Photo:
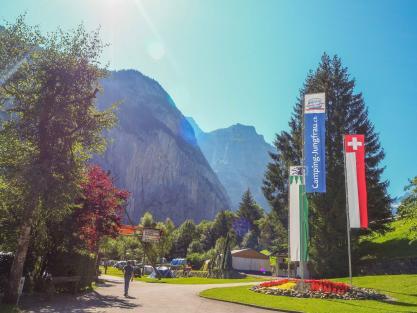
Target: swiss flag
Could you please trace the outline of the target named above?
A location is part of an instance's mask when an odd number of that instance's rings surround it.
[[[366,180],[365,171],[365,140],[364,135],[344,135],[344,141],[345,159],[347,195],[348,200],[350,228],[368,228],[367,198]]]

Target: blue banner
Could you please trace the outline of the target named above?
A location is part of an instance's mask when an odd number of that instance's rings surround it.
[[[325,153],[325,112],[321,113],[304,113],[304,149],[305,171],[306,169],[305,178],[306,192],[309,193],[315,192],[324,193],[326,192],[326,176]]]

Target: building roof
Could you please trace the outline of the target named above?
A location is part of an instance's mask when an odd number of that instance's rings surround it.
[[[245,249],[237,250],[233,250],[231,251],[232,257],[236,257],[252,259],[258,259],[269,260],[269,257],[253,249],[249,248]]]
[[[124,225],[123,225],[121,225],[119,229],[119,234],[122,235],[133,235],[138,231],[144,227],[140,226]]]

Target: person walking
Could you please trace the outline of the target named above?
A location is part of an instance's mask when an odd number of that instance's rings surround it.
[[[128,292],[130,281],[133,280],[133,276],[134,269],[132,265],[131,261],[128,261],[126,266],[123,268],[124,274],[124,296],[127,297],[128,297]]]

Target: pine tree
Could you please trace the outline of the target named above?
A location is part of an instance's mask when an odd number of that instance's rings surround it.
[[[310,93],[326,92],[326,153],[327,175],[327,192],[323,194],[309,194],[311,238],[310,246],[310,256],[314,269],[317,274],[329,276],[345,274],[347,269],[345,185],[344,181],[343,134],[364,134],[366,141],[366,169],[368,196],[368,210],[371,229],[377,231],[385,231],[387,227],[384,220],[391,216],[390,205],[392,200],[387,193],[388,182],[382,181],[381,176],[383,169],[379,164],[384,157],[384,153],[373,125],[368,118],[368,112],[361,93],[355,93],[355,81],[349,77],[347,68],[342,66],[341,59],[337,56],[330,58],[327,54],[323,54],[321,62],[315,72],[310,71],[302,88],[289,123],[290,131],[284,131],[277,135],[274,144],[278,151],[270,154],[272,161],[268,166],[264,181],[263,191],[271,206],[284,225],[288,225],[288,183],[288,170],[290,165],[301,165],[302,151],[302,130],[303,116],[302,112],[304,95]]]
[[[259,235],[255,230],[251,230],[247,232],[242,239],[241,246],[243,248],[249,248],[257,250],[259,249]]]
[[[222,270],[225,272],[227,272],[233,270],[232,263],[232,258],[230,246],[230,238],[229,234],[227,234],[225,242],[222,256],[221,269]]]
[[[254,200],[250,190],[249,189],[242,195],[242,200],[236,213],[238,218],[238,222],[240,222],[240,228],[242,228],[238,233],[239,236],[243,236],[249,231],[253,230],[258,231],[256,223],[259,219],[263,217],[263,210]]]

